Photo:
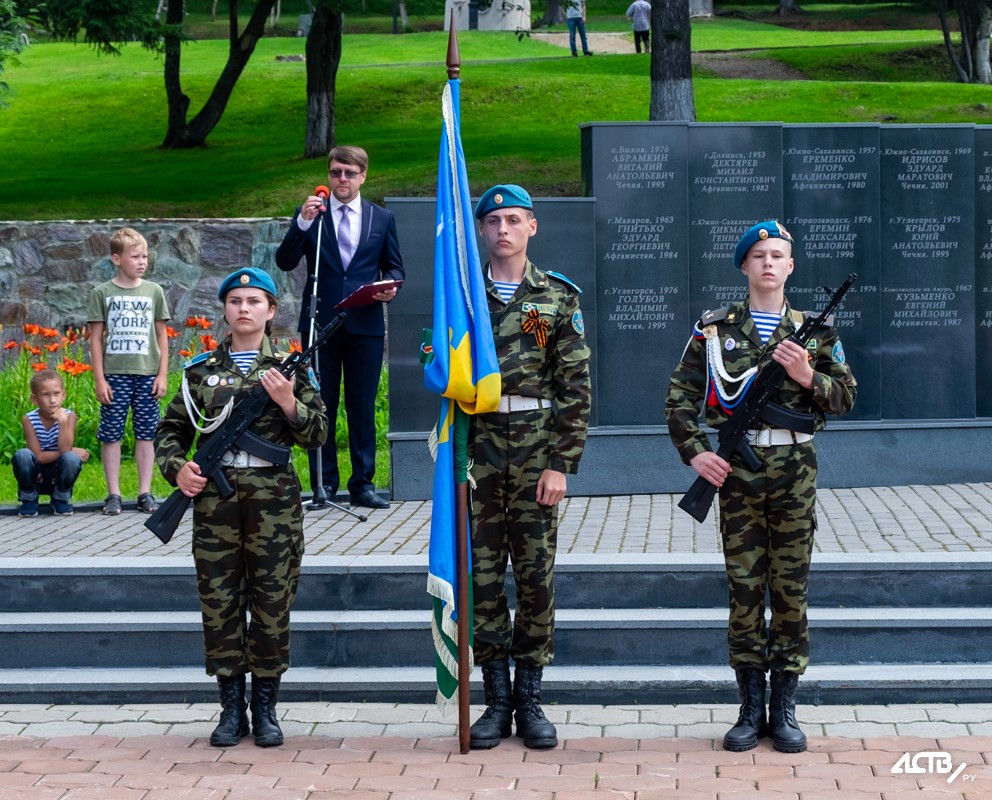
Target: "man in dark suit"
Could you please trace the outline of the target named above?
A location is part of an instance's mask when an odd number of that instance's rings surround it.
[[[334,305],[363,285],[381,280],[403,280],[405,275],[393,212],[361,199],[360,189],[366,178],[368,157],[363,148],[337,145],[328,154],[329,199],[310,195],[299,208],[276,254],[276,266],[287,272],[295,269],[304,257],[311,282],[317,266],[318,325],[327,325],[335,315]],[[385,328],[383,306],[397,295],[396,287],[375,294],[376,304],[351,308],[343,326],[318,353],[321,391],[332,427],[336,418],[342,375],[344,379],[345,410],[348,422],[352,473],[347,483],[352,504],[372,508],[388,508],[388,504],[374,492],[376,444],[375,405],[383,357]],[[331,434],[321,451],[324,489],[331,500],[336,495],[339,483],[335,437]],[[309,333],[311,289],[309,283],[303,299],[299,328],[304,337]],[[314,461],[311,453],[311,483],[316,491]],[[318,263],[318,232],[321,238]]]

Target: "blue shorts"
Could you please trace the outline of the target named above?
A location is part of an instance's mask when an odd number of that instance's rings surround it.
[[[159,400],[151,395],[156,376],[126,375],[106,375],[113,394],[112,404],[101,406],[101,419],[97,434],[98,440],[105,443],[122,441],[129,408],[132,410],[132,424],[136,440],[153,440],[155,435],[160,415]]]

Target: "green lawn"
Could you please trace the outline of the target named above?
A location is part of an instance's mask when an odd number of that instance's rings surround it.
[[[263,38],[240,81],[224,117],[203,149],[161,151],[165,110],[160,60],[132,45],[119,57],[97,56],[83,45],[34,44],[5,76],[15,90],[9,109],[0,112],[0,219],[116,218],[170,216],[289,215],[301,196],[323,175],[321,160],[301,158],[305,118],[305,66],[299,62],[276,61],[276,55],[302,53],[304,42],[296,38]],[[566,195],[579,193],[579,125],[585,122],[647,119],[650,88],[647,61],[632,54],[573,60],[559,47],[509,34],[466,32],[458,36],[462,58],[462,134],[473,191],[511,175],[538,194]],[[699,121],[887,121],[908,123],[985,121],[988,88],[948,83],[878,82],[877,64],[893,60],[893,52],[936,40],[937,31],[830,32],[794,31],[762,23],[722,18],[693,25],[696,50],[774,47],[761,55],[794,60],[815,81],[761,82],[720,79],[700,72],[694,80]],[[434,192],[440,92],[444,82],[445,33],[347,35],[338,83],[336,133],[338,142],[360,142],[371,152],[372,164],[364,191],[373,201],[387,196],[430,195]],[[193,42],[184,52],[182,81],[195,109],[202,103],[225,56],[226,41]],[[877,42],[887,36],[901,45],[863,44],[828,46],[829,42],[866,40]],[[837,73],[855,77],[854,63],[872,83],[838,79]]]

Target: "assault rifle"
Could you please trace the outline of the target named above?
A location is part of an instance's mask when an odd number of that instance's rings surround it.
[[[803,416],[770,402],[786,377],[786,369],[776,361],[770,361],[760,369],[753,383],[731,416],[721,426],[718,433],[718,448],[715,453],[728,462],[736,451],[740,456],[749,470],[760,469],[761,462],[747,441],[747,432],[757,427],[759,420],[775,426],[812,433],[812,429],[803,431]],[[718,488],[700,475],[677,505],[700,523],[706,519]],[[828,304],[816,318],[807,318],[799,328],[787,338],[804,348],[837,307],[857,278],[853,272],[838,290],[834,292]]]
[[[265,411],[272,399],[259,382],[233,408],[228,418],[210,437],[206,444],[198,448],[192,460],[200,466],[200,473],[215,483],[222,498],[227,499],[235,492],[223,470],[221,458],[234,446],[264,458],[271,453],[264,448],[272,446],[250,433],[249,428]],[[192,500],[177,488],[143,524],[164,543],[169,543]],[[286,378],[293,378],[298,370],[335,331],[343,322],[348,312],[340,312],[327,326],[320,330],[312,343],[304,351],[292,353],[278,369]]]

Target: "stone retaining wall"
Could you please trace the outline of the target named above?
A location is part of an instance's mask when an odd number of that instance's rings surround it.
[[[62,221],[0,221],[0,322],[6,330],[2,335],[5,340],[25,322],[60,328],[85,324],[91,287],[112,277],[115,269],[110,259],[109,240],[113,232],[122,227],[133,227],[148,239],[151,265],[147,278],[163,286],[173,320],[181,320],[190,315],[203,315],[217,323],[223,317],[215,294],[221,278],[234,269],[248,265],[264,268],[273,276],[279,291],[280,305],[272,330],[276,337],[295,333],[306,274],[302,267],[286,274],[275,267],[274,254],[289,223],[289,218],[240,218],[236,219],[165,219]]]

